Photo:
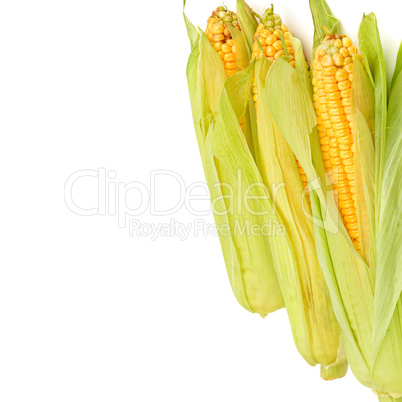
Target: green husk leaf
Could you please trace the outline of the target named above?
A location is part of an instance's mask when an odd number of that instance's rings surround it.
[[[378,231],[381,194],[381,185],[383,176],[385,159],[386,139],[387,100],[387,91],[386,76],[385,61],[375,15],[372,13],[364,17],[360,25],[358,36],[360,49],[367,69],[375,88],[375,106],[376,110],[375,121],[375,193],[375,209],[376,213],[375,222],[375,231]]]
[[[356,211],[358,219],[360,244],[363,257],[369,266],[375,267],[375,215],[374,208],[375,196],[374,167],[375,161],[374,140],[375,118],[375,110],[374,89],[368,76],[359,60],[355,56],[354,63],[352,89],[352,101],[354,110],[356,114],[353,122],[356,126],[356,130],[352,130],[354,133],[353,143],[355,144],[354,152],[355,168]]]
[[[244,34],[240,31],[229,24],[228,23],[228,27],[230,31],[235,44],[236,54],[236,70],[239,71],[246,69],[249,64],[250,57],[248,51],[246,43],[244,38]]]
[[[283,306],[283,301],[274,269],[269,269],[269,253],[263,247],[261,252],[256,251],[255,256],[248,251],[247,238],[236,236],[227,235],[224,228],[229,228],[229,231],[234,231],[230,217],[230,205],[227,204],[227,200],[230,195],[230,187],[220,184],[221,174],[227,174],[223,166],[222,168],[212,152],[212,140],[219,103],[226,75],[220,57],[210,44],[204,33],[200,31],[192,49],[187,66],[187,77],[194,124],[207,183],[209,187],[213,208],[215,221],[218,228],[223,228],[220,233],[220,240],[227,271],[233,292],[240,305],[252,312],[258,312],[264,315]],[[260,263],[267,267],[266,272],[254,282],[248,278],[248,271],[259,264],[256,259],[265,257],[264,261]],[[246,291],[251,294],[255,293],[257,300],[252,299],[252,304],[249,303],[249,295]],[[239,114],[243,113],[242,109],[235,108]],[[245,253],[249,258],[244,258]]]
[[[402,366],[399,372],[399,388],[395,390],[398,372],[395,363],[402,360],[401,330],[402,304],[401,298],[402,286],[402,250],[400,246],[400,240],[402,236],[402,179],[400,173],[402,169],[402,157],[401,153],[402,145],[402,54],[399,52],[392,88],[389,97],[387,123],[387,133],[384,169],[379,216],[379,229],[377,239],[377,265],[376,294],[374,310],[373,349],[372,355],[373,363],[380,364],[377,360],[382,360],[382,349],[388,349],[388,353],[392,353],[393,361],[392,366],[393,373],[389,373],[385,367],[382,371],[387,373],[389,380],[393,380],[392,388],[386,392],[402,392]],[[397,342],[393,341],[388,338],[397,336],[401,336]],[[379,376],[381,374],[380,370],[376,370]],[[387,365],[386,361],[383,366]]]
[[[313,20],[314,26],[313,53],[321,43],[325,37],[326,33],[324,27],[326,27],[334,34],[338,33],[338,27],[339,23],[338,19],[333,16],[329,7],[325,0],[309,0],[310,8]]]
[[[387,228],[386,239],[380,229],[381,220],[383,219],[384,197],[389,197],[388,193],[383,194],[383,185],[385,166],[389,163],[386,158],[387,152],[387,91],[385,61],[375,15],[371,13],[364,17],[359,29],[359,45],[367,69],[371,76],[375,90],[375,216],[376,250],[377,257],[376,272],[376,288],[374,304],[374,316],[372,342],[371,361],[373,366],[395,310],[395,306],[401,290],[393,284],[394,291],[387,290],[387,294],[384,294],[384,288],[389,282],[390,274],[394,268],[384,264],[381,256],[385,255],[382,247],[387,246],[392,241]]]
[[[240,228],[247,226],[251,228],[274,228],[278,221],[270,199],[246,142],[238,121],[246,106],[254,72],[254,63],[251,63],[248,69],[236,74],[225,82],[212,140],[212,147],[221,184],[226,183],[231,188],[239,190],[233,193],[233,210],[228,216],[232,242],[243,268],[243,285],[248,302],[252,310],[263,316],[282,307],[283,302],[274,267],[278,256],[273,253],[269,243],[273,240],[282,246],[280,255],[290,253],[286,237],[282,235],[270,236],[248,233],[242,234]],[[251,198],[245,203],[244,193],[249,193]]]
[[[313,96],[313,88],[308,69],[301,42],[300,40],[290,35],[290,39],[292,43],[292,47],[294,48],[295,52],[295,67],[298,72],[303,76],[312,100]]]
[[[392,80],[391,85],[391,91],[393,87],[396,79],[397,79],[399,75],[402,70],[402,40],[401,42],[397,57],[396,64]]]
[[[198,36],[198,31],[196,27],[194,27],[194,26],[187,17],[184,11],[186,2],[186,0],[183,0],[183,15],[185,22],[189,39],[191,44],[191,49],[196,44]]]
[[[244,0],[237,0],[237,16],[240,23],[241,30],[242,32],[247,46],[249,59],[251,58],[253,44],[254,42],[254,35],[257,29],[258,23],[252,10]]]

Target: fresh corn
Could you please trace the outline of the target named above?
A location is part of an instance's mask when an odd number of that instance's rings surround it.
[[[347,366],[340,337],[340,328],[335,318],[328,291],[316,253],[313,223],[305,216],[305,211],[311,212],[309,205],[302,204],[303,187],[307,186],[307,178],[282,134],[275,123],[264,101],[264,95],[270,92],[271,71],[276,64],[289,64],[308,80],[308,74],[300,41],[292,37],[280,18],[270,7],[265,13],[254,35],[253,54],[255,69],[253,77],[254,104],[256,111],[255,159],[266,188],[272,189],[269,196],[275,201],[276,219],[282,223],[286,229],[287,248],[279,248],[273,240],[271,247],[274,253],[277,253],[276,268],[296,347],[308,364],[312,365],[321,364],[321,376],[327,380],[341,377],[346,374]],[[273,184],[284,183],[283,187],[278,190],[273,189]]]
[[[356,135],[353,121],[351,96],[353,76],[353,58],[355,54],[361,62],[362,58],[357,52],[357,48],[346,35],[333,35],[329,33],[316,51],[313,63],[314,106],[316,111],[321,150],[325,168],[335,191],[338,207],[344,224],[357,251],[361,251],[359,239],[359,234],[356,210],[356,198],[354,148],[353,139]]]
[[[236,73],[236,60],[235,45],[229,27],[229,25],[236,29],[240,30],[239,22],[235,13],[222,6],[220,6],[214,11],[209,19],[208,19],[205,33],[208,39],[223,61],[226,74],[229,77]]]

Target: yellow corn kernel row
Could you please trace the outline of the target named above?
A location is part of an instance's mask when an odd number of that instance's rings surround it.
[[[224,63],[224,67],[227,75],[229,77],[236,73],[236,61],[235,46],[228,25],[228,23],[240,31],[240,26],[236,14],[226,9],[225,7],[221,6],[216,9],[208,20],[207,23],[207,27],[205,33],[211,44],[218,53]]]
[[[351,89],[353,77],[353,56],[358,53],[356,47],[352,42],[350,38],[345,35],[335,35],[329,34],[317,50],[314,57],[313,66],[314,106],[316,111],[321,148],[325,169],[331,181],[337,203],[343,222],[356,249],[360,252],[360,248],[357,217],[356,212],[354,151],[353,136],[355,128],[352,122],[351,97]],[[362,61],[361,55],[356,56]]]

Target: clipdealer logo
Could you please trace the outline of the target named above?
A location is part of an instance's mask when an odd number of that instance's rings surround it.
[[[73,213],[80,216],[116,216],[118,228],[128,229],[130,236],[148,237],[152,240],[162,237],[175,237],[185,241],[192,232],[194,236],[285,236],[286,232],[284,225],[277,220],[275,210],[277,197],[280,191],[284,191],[285,183],[272,184],[270,190],[262,183],[254,183],[244,188],[242,184],[242,175],[239,169],[235,186],[220,182],[215,184],[214,188],[220,191],[211,192],[205,182],[197,182],[187,185],[181,175],[171,170],[160,170],[150,171],[149,181],[145,184],[139,181],[118,181],[116,171],[103,168],[96,169],[85,169],[74,172],[66,180],[64,188],[64,198],[67,208]],[[188,224],[173,217],[185,208],[189,214],[197,218]],[[219,225],[209,223],[212,210],[216,217],[226,217]],[[305,215],[318,226],[324,225],[303,208]],[[249,216],[260,217],[251,221],[243,218],[242,210],[246,210]],[[264,200],[268,200],[272,207],[270,211],[261,207]],[[167,206],[166,197],[168,191],[173,198]],[[303,191],[301,202],[304,207],[306,195]],[[159,217],[156,223],[152,221],[152,217]],[[212,197],[212,193],[219,195]],[[309,188],[314,188],[314,184]]]

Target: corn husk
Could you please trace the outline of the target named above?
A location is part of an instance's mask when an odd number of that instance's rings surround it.
[[[246,111],[246,102],[251,84],[243,78],[249,74],[247,70],[226,80],[222,61],[202,31],[195,28],[185,16],[185,20],[192,48],[187,67],[187,76],[194,124],[207,183],[209,187],[214,216],[220,238],[221,246],[230,283],[234,294],[239,303],[247,310],[264,316],[283,307],[283,300],[280,290],[267,237],[252,235],[247,227],[259,227],[266,223],[265,217],[251,212],[242,195],[250,184],[258,181],[258,173],[246,139],[249,135],[251,122]],[[232,130],[235,141],[231,144],[233,153],[239,160],[218,157],[219,149],[212,137],[219,135],[216,127],[219,121],[219,125],[228,123]],[[238,108],[239,100],[235,105],[220,101],[222,94],[230,94],[234,87],[239,88],[242,108]],[[236,35],[234,38],[237,56],[242,51],[247,52],[242,35]],[[261,203],[258,199],[249,201],[250,208],[261,209]],[[251,191],[251,195],[264,196],[264,190],[256,187]],[[245,134],[241,131],[239,120],[243,116],[245,120]],[[248,60],[247,53],[244,57],[239,55],[241,60]],[[233,116],[233,108],[238,112],[239,116]],[[232,114],[226,114],[226,107]],[[245,66],[238,66],[239,70]]]

